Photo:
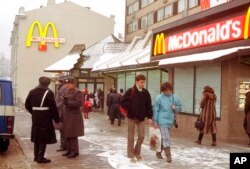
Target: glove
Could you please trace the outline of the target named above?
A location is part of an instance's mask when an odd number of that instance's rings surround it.
[[[64,105],[68,105],[68,98],[66,97],[64,97],[63,103]]]

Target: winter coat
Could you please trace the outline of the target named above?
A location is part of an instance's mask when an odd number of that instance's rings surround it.
[[[119,104],[120,106],[121,95],[120,95],[117,93],[111,93],[109,96],[108,104],[110,108],[110,116],[112,116],[114,118],[118,118],[119,115],[120,117]]]
[[[130,119],[132,119],[140,121],[144,121],[146,119],[144,118],[152,119],[153,112],[152,110],[152,106],[151,97],[148,91],[149,90],[147,90],[143,88],[142,91],[139,91],[136,86],[135,84],[133,87],[128,89],[123,96],[120,105],[128,110],[128,115],[126,116]]]
[[[67,104],[64,103],[63,108],[63,128],[64,134],[66,138],[82,136],[84,135],[84,131],[83,120],[80,108],[81,108],[83,99],[82,92],[76,89],[72,90],[74,91],[67,90],[65,93],[64,97],[67,98]]]
[[[247,134],[250,134],[250,92],[247,92],[246,95],[245,105],[244,112],[245,112],[246,124],[245,129]]]
[[[83,111],[84,113],[88,113],[92,111],[92,104],[91,102],[89,100],[90,96],[89,94],[83,94]],[[90,103],[91,103],[91,105],[89,105],[87,106],[85,102],[86,101],[88,101]]]
[[[154,110],[153,119],[154,122],[160,127],[164,127],[171,128],[174,124],[174,112],[172,108],[172,104],[176,106],[176,108],[175,112],[180,112],[181,110],[181,103],[179,99],[173,94],[169,95],[166,95],[162,93],[163,94],[158,95],[155,99],[153,110]]]
[[[57,142],[56,137],[55,130],[53,124],[53,120],[58,123],[60,120],[59,121],[59,116],[53,92],[47,88],[38,87],[30,91],[25,101],[25,108],[31,113],[32,117],[31,142],[32,141],[33,142],[47,144],[52,144]],[[47,107],[50,109],[48,110],[33,110],[33,107],[40,107],[41,102],[44,95],[47,90],[49,90],[44,100],[42,107]]]
[[[205,125],[204,129],[201,129],[200,132],[205,132],[207,134],[215,134],[217,130],[216,123],[216,109],[215,111],[216,95],[212,92],[203,92],[202,98],[200,104],[201,111],[200,116],[201,120],[204,121]]]
[[[56,104],[58,109],[59,115],[61,119],[63,118],[62,116],[63,112],[62,114],[63,108],[63,98],[64,94],[67,90],[63,85],[58,91],[55,98]]]

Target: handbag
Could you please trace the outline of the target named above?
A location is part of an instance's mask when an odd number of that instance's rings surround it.
[[[201,119],[199,116],[195,122],[195,128],[202,130],[204,128],[205,124]]]
[[[176,113],[175,109],[173,109],[174,115],[174,124],[175,128],[178,128],[177,117],[176,118]],[[172,93],[173,105],[175,105],[174,97]]]

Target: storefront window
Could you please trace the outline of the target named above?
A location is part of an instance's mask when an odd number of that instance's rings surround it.
[[[182,112],[189,113],[193,113],[193,96],[194,90],[193,92],[194,78],[194,71],[193,67],[186,67],[184,68],[175,68],[174,71],[174,94],[181,100],[182,106]]]
[[[124,90],[126,90],[134,86],[135,82],[135,72],[126,72],[126,87],[125,85],[126,89]]]
[[[161,74],[160,70],[149,70],[148,72],[147,83],[148,81],[147,88],[150,93],[152,101],[152,105],[154,102],[154,100],[156,96],[160,94],[160,87],[161,83],[160,85]]]
[[[160,72],[162,72],[162,76],[161,83],[168,82],[168,73],[163,71]]]
[[[117,79],[117,89],[119,92],[119,89],[124,89],[125,91],[125,73],[119,73]]]
[[[208,85],[212,87],[215,91],[216,97],[217,95],[216,104],[216,117],[220,118],[220,112],[221,94],[221,68],[220,64],[216,63],[218,64],[213,64],[201,66],[197,66],[196,69],[196,74],[195,93],[195,114],[199,114],[200,102],[204,86]]]

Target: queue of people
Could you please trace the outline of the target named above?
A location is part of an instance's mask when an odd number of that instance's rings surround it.
[[[59,129],[60,133],[60,148],[56,151],[67,151],[61,155],[72,158],[79,156],[79,150],[78,137],[84,135],[84,123],[83,119],[89,119],[88,113],[92,110],[88,109],[94,105],[87,106],[90,96],[86,88],[82,92],[77,89],[74,84],[74,79],[71,77],[59,77],[59,87],[55,98],[52,91],[48,87],[51,80],[47,77],[40,77],[38,86],[29,92],[25,102],[25,106],[32,116],[32,124],[31,141],[34,142],[34,161],[41,163],[49,163],[51,160],[44,157],[47,144],[53,144],[57,142],[56,139],[54,125],[62,124]],[[121,125],[122,115],[120,110],[121,106],[126,112],[128,129],[127,142],[127,155],[133,163],[143,159],[141,149],[145,135],[145,123],[152,125],[155,129],[159,129],[161,134],[161,149],[155,153],[158,159],[163,159],[162,155],[162,151],[164,151],[167,163],[172,163],[171,153],[170,130],[175,124],[175,113],[181,112],[182,105],[180,99],[173,92],[173,87],[171,83],[166,82],[161,85],[161,93],[155,99],[154,105],[152,106],[151,96],[148,90],[144,88],[146,78],[143,74],[138,74],[135,79],[135,85],[127,90],[124,95],[122,89],[118,94],[115,88],[111,88],[107,99],[108,113],[112,126],[117,117],[119,126]],[[199,134],[198,138],[195,142],[200,145],[204,134],[211,134],[212,138],[212,146],[217,146],[216,137],[217,128],[216,125],[216,110],[215,106],[216,100],[216,96],[213,88],[209,86],[205,86],[200,103],[200,112],[199,116],[205,127],[198,130]],[[246,94],[245,117],[244,126],[250,142],[250,89]],[[135,133],[137,133],[137,137],[135,142]],[[83,115],[80,107],[83,107]]]

